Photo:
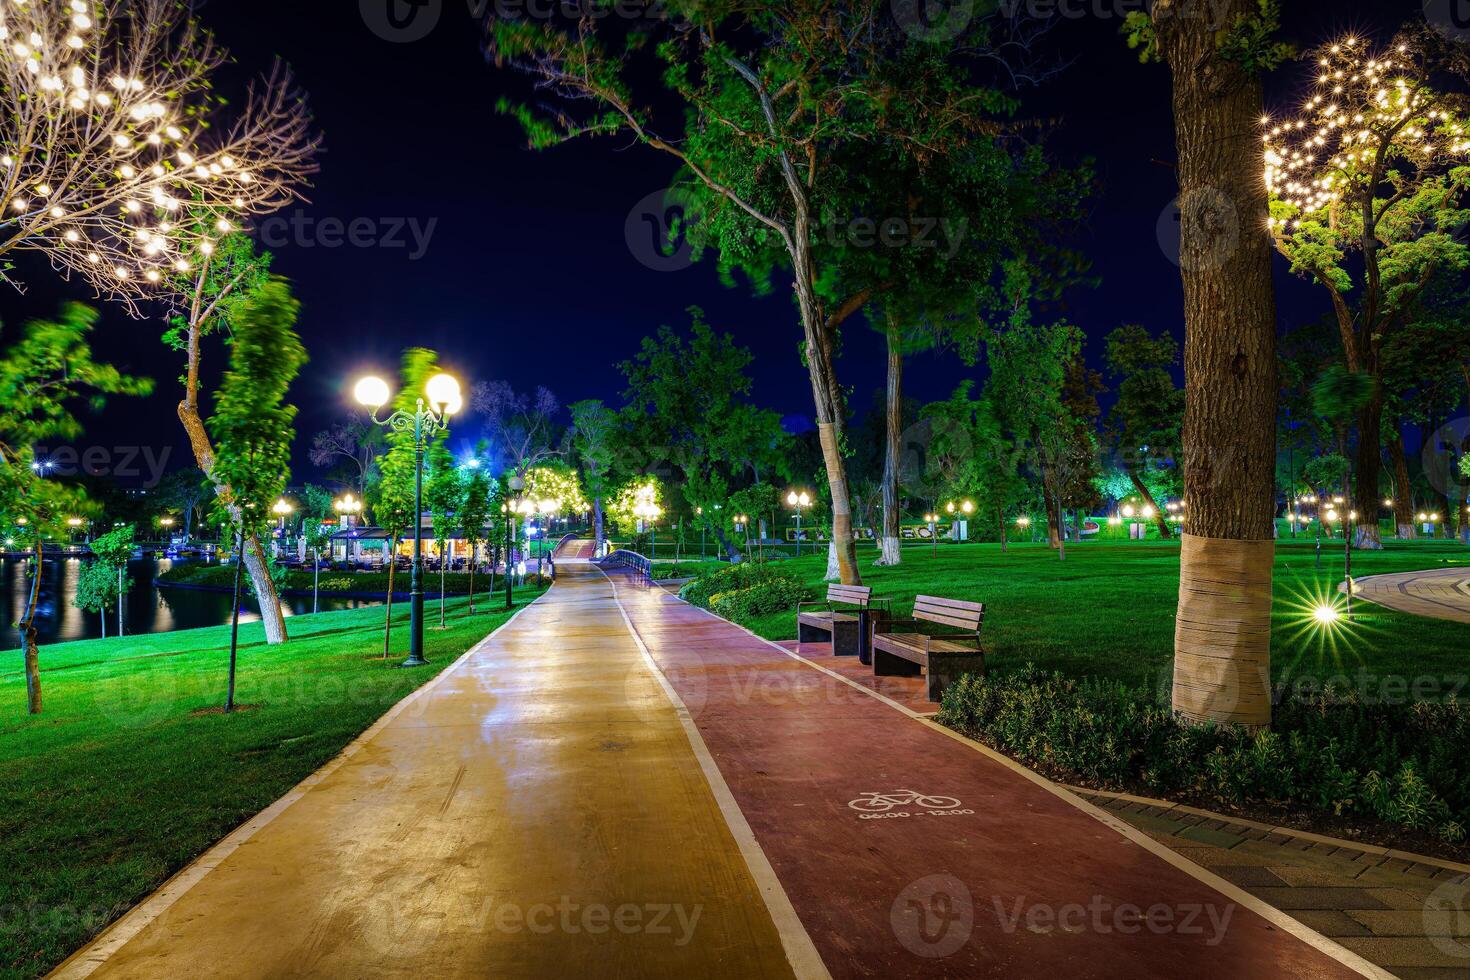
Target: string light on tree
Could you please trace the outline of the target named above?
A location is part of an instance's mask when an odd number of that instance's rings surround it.
[[[250,91],[233,123],[208,126],[216,100],[209,94],[212,76],[229,58],[212,37],[189,19],[189,5],[168,0],[12,1],[0,4],[0,231],[0,256],[19,250],[41,251],[59,272],[86,280],[100,296],[121,300],[136,312],[138,300],[192,293],[177,276],[190,270],[192,257],[213,251],[211,236],[242,229],[251,216],[274,211],[296,199],[295,189],[315,168],[309,118],[288,70],[279,65]]]
[[[1324,227],[1337,230],[1354,221],[1360,195],[1374,193],[1382,179],[1383,162],[1422,169],[1461,163],[1470,151],[1470,141],[1459,99],[1437,93],[1428,84],[1430,74],[1420,53],[1403,44],[1376,53],[1357,37],[1347,37],[1318,51],[1315,84],[1296,114],[1261,119],[1265,178],[1273,200],[1269,228],[1277,238],[1321,239]]]

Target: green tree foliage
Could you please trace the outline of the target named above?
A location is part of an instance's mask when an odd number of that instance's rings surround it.
[[[1456,232],[1470,219],[1465,200],[1470,189],[1470,143],[1463,135],[1470,122],[1470,52],[1422,22],[1403,29],[1388,48],[1376,51],[1362,38],[1346,37],[1311,52],[1312,96],[1299,118],[1271,119],[1266,130],[1266,179],[1272,194],[1270,224],[1277,249],[1290,261],[1293,272],[1321,286],[1333,304],[1347,371],[1369,377],[1375,388],[1358,408],[1355,507],[1363,513],[1378,513],[1384,417],[1391,398],[1385,350],[1413,322],[1420,300],[1440,276],[1460,276],[1470,265],[1470,248]],[[1380,546],[1376,520],[1359,526],[1359,544],[1368,547]]]
[[[488,472],[485,458],[489,446],[483,442],[477,447],[476,454],[460,482],[460,498],[455,509],[457,527],[470,548],[469,573],[469,612],[472,616],[475,611],[474,577],[479,560],[479,548],[492,524],[494,482]],[[493,571],[490,589],[494,591]]]
[[[409,420],[409,425],[388,427],[388,451],[379,457],[376,475],[370,482],[369,502],[375,522],[388,536],[384,558],[389,570],[388,599],[385,612],[384,658],[388,657],[391,647],[392,607],[398,545],[405,535],[413,533],[422,517],[416,506],[415,493],[417,458],[417,438],[411,421],[425,399],[428,381],[441,372],[436,352],[422,348],[410,348],[403,353],[400,370],[400,387],[391,406],[393,413]],[[441,427],[431,435],[426,435],[426,462],[447,457],[448,427]]]
[[[750,400],[752,381],[747,372],[753,358],[749,350],[738,345],[731,334],[718,334],[706,321],[701,310],[690,309],[692,323],[687,335],[663,326],[655,337],[645,338],[639,353],[619,366],[627,381],[625,418],[629,429],[645,446],[657,446],[683,477],[682,493],[689,510],[712,512],[725,502],[750,468],[757,471],[774,469],[786,439],[777,413],[756,407]],[[733,560],[739,550],[719,526],[715,533]]]
[[[573,447],[583,474],[587,493],[592,499],[594,514],[594,535],[600,551],[606,539],[604,501],[611,488],[611,481],[617,460],[620,425],[618,414],[600,401],[590,400],[576,403],[570,406],[573,423]]]
[[[205,474],[196,467],[188,467],[168,474],[160,483],[153,496],[159,503],[182,516],[185,539],[192,537],[196,521],[201,518],[213,494],[213,488]]]
[[[263,285],[235,315],[229,366],[217,390],[214,410],[207,424],[215,449],[212,476],[222,491],[216,499],[216,519],[233,529],[239,546],[267,528],[272,518],[271,507],[283,492],[288,479],[296,408],[285,400],[289,388],[308,357],[294,329],[300,306],[284,281],[278,279]],[[244,563],[243,547],[237,547],[229,677],[225,705],[226,713],[234,709],[241,571]],[[262,606],[270,601],[270,595],[259,595]]]
[[[83,565],[77,581],[74,605],[81,610],[99,614],[101,621],[103,638],[107,636],[107,611],[114,608],[119,609],[118,634],[122,635],[121,600],[134,583],[128,572],[128,562],[133,553],[135,528],[129,524],[97,537],[90,543],[94,560]]]
[[[860,196],[892,168],[888,152],[921,162],[970,155],[978,137],[996,136],[1015,113],[1015,102],[994,88],[976,84],[981,66],[1007,63],[1013,50],[994,27],[1000,16],[966,18],[958,37],[937,45],[908,32],[889,0],[861,0],[835,5],[817,0],[716,4],[699,0],[676,0],[614,37],[605,20],[584,17],[573,30],[528,18],[491,17],[488,44],[492,56],[531,74],[562,99],[545,114],[503,101],[500,107],[520,119],[533,146],[548,147],[580,136],[623,134],[676,159],[682,168],[675,196],[701,218],[689,231],[696,250],[712,246],[727,278],[739,269],[764,291],[781,269],[791,276],[833,513],[833,556],[842,582],[859,585],[844,454],[846,406],[834,365],[843,323],[881,295],[885,284],[868,274],[843,274],[854,243],[826,240],[819,230],[874,212]],[[682,133],[659,134],[652,106],[659,100],[635,92],[650,51],[663,68],[659,76],[681,109]]]
[[[1108,416],[1108,431],[1123,472],[1132,484],[1129,493],[1138,493],[1153,510],[1163,537],[1172,537],[1167,518],[1154,493],[1154,472],[1177,467],[1180,456],[1185,392],[1175,385],[1173,370],[1180,360],[1177,342],[1167,333],[1154,335],[1141,325],[1131,324],[1116,328],[1106,339],[1106,362],[1118,396]]]
[[[334,519],[335,510],[333,497],[326,489],[315,485],[308,485],[302,493],[302,535],[313,562],[313,614],[319,610],[319,584],[322,553],[330,547],[331,540],[337,529]]]
[[[14,529],[13,536],[25,539],[35,555],[31,565],[31,582],[19,622],[23,641],[29,713],[39,714],[42,708],[39,654],[35,625],[42,561],[42,543],[46,535],[64,533],[66,518],[84,512],[87,503],[77,489],[47,478],[34,468],[36,446],[45,442],[77,438],[83,429],[73,410],[79,401],[99,411],[107,394],[145,395],[152,391],[153,381],[127,375],[93,358],[88,338],[100,315],[94,310],[79,304],[64,304],[57,319],[30,321],[0,356],[0,526]]]

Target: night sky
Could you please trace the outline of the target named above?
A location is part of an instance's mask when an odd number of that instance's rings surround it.
[[[299,329],[312,359],[293,391],[300,413],[295,483],[314,477],[305,458],[311,434],[346,412],[349,383],[364,370],[390,373],[405,345],[432,346],[465,382],[507,377],[523,388],[544,382],[566,402],[592,397],[615,399],[621,388],[615,366],[660,324],[684,325],[688,305],[703,306],[716,326],[736,333],[756,353],[757,398],[798,422],[810,414],[810,391],[796,353],[800,330],[784,281],[763,300],[719,284],[712,262],[677,272],[653,272],[630,251],[624,227],[641,200],[667,186],[673,163],[624,139],[585,141],[541,154],[527,150],[517,124],[494,111],[497,96],[525,94],[525,80],[485,63],[470,0],[428,0],[409,33],[434,25],[421,40],[388,42],[368,26],[390,2],[406,13],[405,0],[212,0],[201,15],[237,57],[240,79],[266,68],[275,54],[291,62],[305,88],[328,147],[308,202],[270,227],[268,244],[305,305]],[[1080,247],[1091,257],[1100,286],[1071,293],[1065,314],[1097,340],[1123,322],[1183,332],[1180,275],[1159,241],[1175,194],[1168,72],[1161,65],[1140,66],[1120,35],[1120,11],[1137,8],[1137,0],[1058,0],[1057,7],[1080,15],[1063,20],[1050,41],[1067,66],[1040,90],[1025,94],[1028,114],[1060,118],[1050,143],[1061,161],[1094,157],[1102,184]],[[83,446],[148,447],[154,460],[167,451],[173,467],[193,464],[174,413],[182,359],[159,343],[160,323],[134,321],[110,307],[98,332],[97,351],[123,368],[158,378],[158,391],[147,400],[119,400],[101,417],[89,417]],[[1287,38],[1305,47],[1349,29],[1386,40],[1394,27],[1423,10],[1420,2],[1287,2]],[[0,314],[7,324],[52,312],[60,298],[91,299],[83,285],[59,283],[45,265],[27,257],[16,271],[29,291],[0,295]],[[881,338],[854,321],[848,329],[839,375],[854,389],[853,410],[865,411],[884,376]],[[910,393],[937,400],[970,372],[952,357],[919,356],[910,368]],[[1279,275],[1282,325],[1287,327],[1324,313],[1322,298],[1282,270]],[[1300,66],[1290,66],[1269,82],[1268,106],[1292,104],[1301,83]],[[325,247],[335,229],[352,222],[378,245]],[[224,356],[215,344],[205,363],[217,371]],[[455,442],[470,445],[474,434],[460,427]]]

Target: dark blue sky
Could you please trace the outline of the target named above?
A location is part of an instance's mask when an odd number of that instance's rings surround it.
[[[810,393],[795,351],[800,331],[786,290],[761,299],[721,286],[710,263],[670,274],[650,270],[629,249],[624,227],[642,199],[666,186],[673,167],[654,152],[607,138],[540,153],[528,151],[516,125],[493,110],[498,95],[523,93],[524,81],[485,63],[468,0],[432,0],[406,30],[420,40],[386,41],[381,8],[404,0],[213,0],[202,13],[245,70],[264,69],[276,53],[291,61],[307,91],[328,146],[310,201],[266,230],[280,272],[292,278],[305,307],[300,330],[312,358],[294,392],[302,416],[296,457],[304,465],[309,436],[346,407],[345,390],[361,370],[390,371],[401,347],[432,346],[468,381],[506,377],[523,386],[546,382],[566,401],[618,395],[616,365],[661,323],[682,324],[689,305],[703,305],[715,326],[737,333],[756,353],[757,398],[787,415],[810,413]],[[1102,285],[1072,294],[1066,313],[1096,339],[1124,321],[1180,331],[1182,302],[1178,271],[1159,240],[1175,190],[1167,71],[1139,64],[1120,36],[1118,11],[1137,7],[1136,0],[1058,0],[1057,8],[1082,15],[1065,19],[1052,40],[1069,66],[1029,99],[1031,112],[1060,119],[1051,143],[1063,159],[1095,157],[1102,185],[1080,245],[1091,258]],[[174,463],[187,464],[188,450],[174,415],[180,360],[158,341],[163,327],[109,311],[100,330],[98,349],[121,365],[159,378],[159,390],[150,400],[118,402],[105,417],[90,420],[86,445],[171,447]],[[1305,46],[1344,30],[1386,34],[1422,9],[1418,2],[1297,2],[1287,2],[1288,38]],[[861,411],[882,383],[883,355],[878,336],[853,323],[839,370]],[[5,322],[50,312],[61,295],[89,298],[80,287],[58,285],[44,265],[26,261],[19,270],[33,286],[25,297],[0,297]],[[950,357],[918,357],[910,374],[911,393],[942,397],[968,372]],[[1321,314],[1320,297],[1282,272],[1282,321],[1286,325]],[[1277,77],[1267,101],[1289,103],[1299,73],[1289,68]],[[358,237],[377,245],[326,247],[356,220]],[[208,355],[217,370],[223,354],[214,346]]]

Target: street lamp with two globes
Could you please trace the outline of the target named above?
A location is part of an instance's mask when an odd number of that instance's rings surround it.
[[[386,419],[378,419],[377,412],[390,401],[392,393],[387,383],[378,377],[365,377],[357,383],[354,393],[358,403],[368,408],[373,423],[399,431],[412,433],[415,456],[414,521],[414,538],[411,583],[410,654],[402,666],[415,667],[427,664],[423,654],[423,617],[424,601],[421,578],[423,542],[422,513],[423,466],[428,439],[447,428],[449,418],[463,409],[463,400],[459,383],[453,376],[440,373],[431,378],[413,410],[396,411]]]

